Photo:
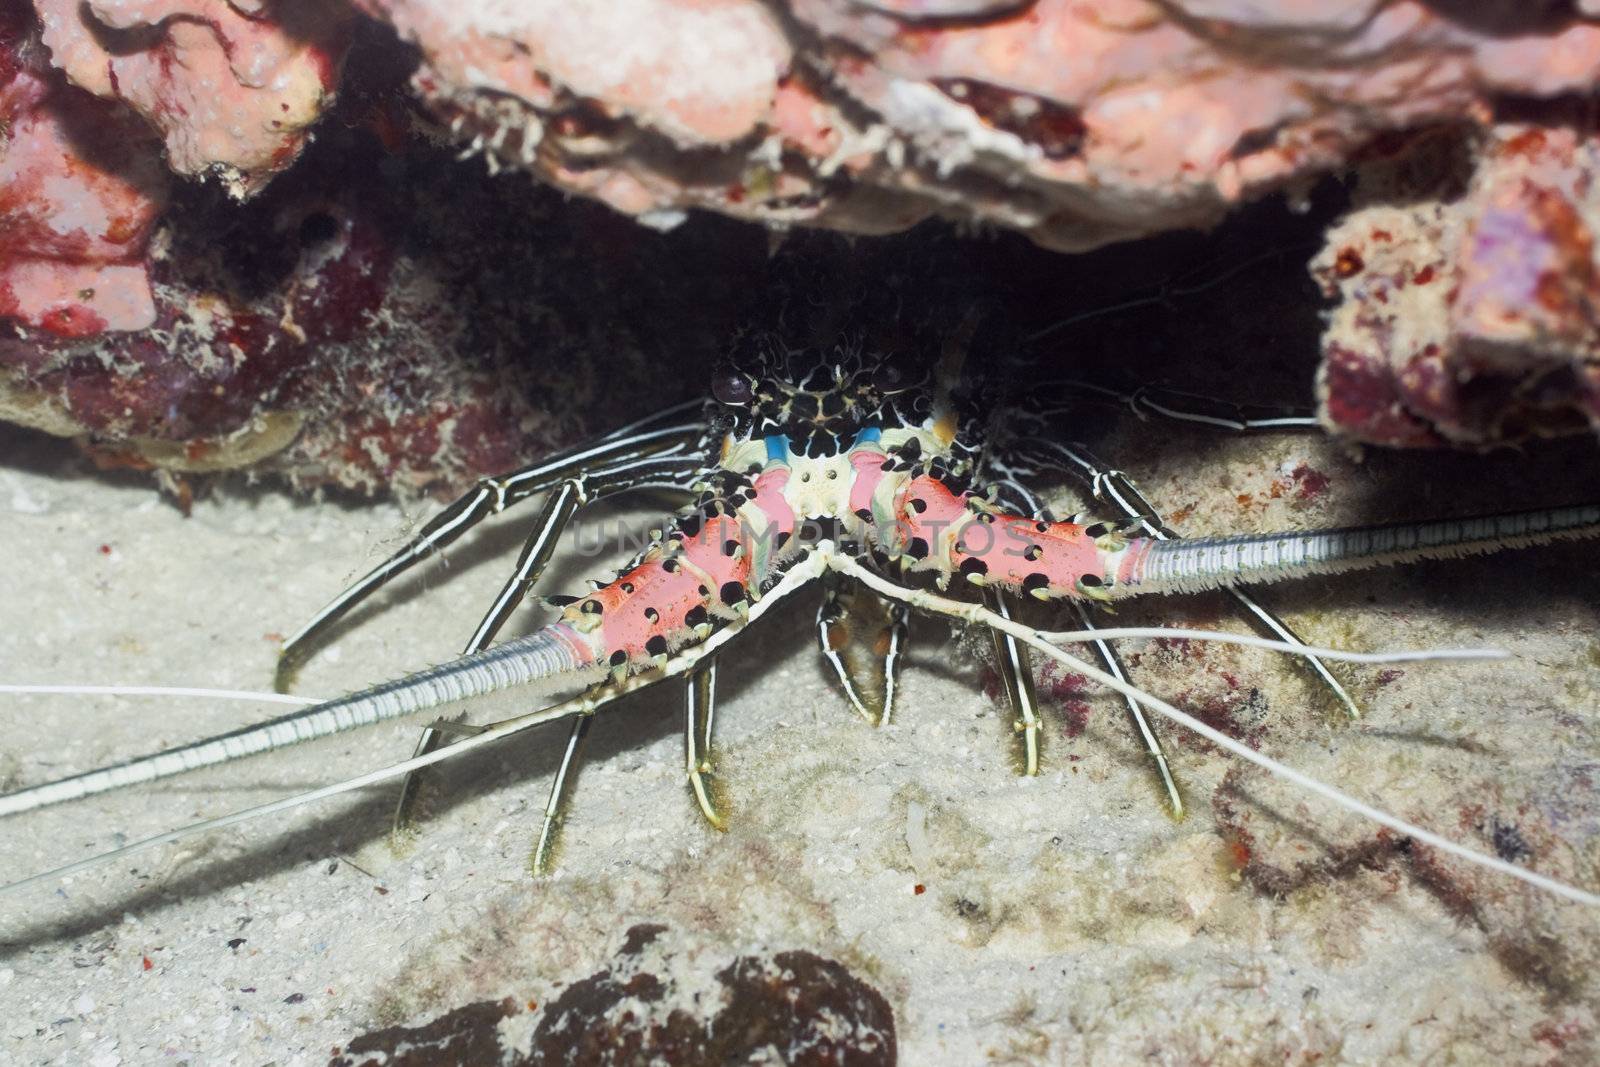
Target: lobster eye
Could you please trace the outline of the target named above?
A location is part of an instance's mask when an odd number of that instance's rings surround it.
[[[712,379],[712,394],[718,402],[728,405],[745,405],[753,399],[753,391],[751,383],[747,377],[735,370],[728,369],[717,372]]]

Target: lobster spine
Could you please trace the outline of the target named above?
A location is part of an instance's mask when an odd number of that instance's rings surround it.
[[[1558,541],[1600,536],[1600,504],[1435,522],[1315,531],[1174,540],[1133,539],[1115,564],[1114,579],[1105,590],[1112,597],[1157,593],[1184,593],[1427,560],[1453,558]]]
[[[593,664],[593,651],[569,627],[558,622],[526,636],[386,683],[248,727],[108,767],[24,789],[0,797],[0,816],[19,813],[281,748],[542,679],[573,676]]]

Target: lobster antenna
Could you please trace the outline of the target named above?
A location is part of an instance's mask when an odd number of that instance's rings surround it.
[[[1358,815],[1473,864],[1513,877],[1558,896],[1594,907],[1600,907],[1600,896],[1471,848],[1410,823],[1260,753],[1156,697],[1093,666],[1043,639],[1035,630],[1005,618],[979,604],[963,602],[895,584],[872,573],[848,556],[834,555],[829,563],[835,568],[854,577],[881,594],[930,611],[982,624],[1009,634],[1076,672],[1131,698],[1238,757]]]
[[[1315,244],[1304,243],[1273,248],[1238,262],[1208,279],[1184,284],[1176,284],[1178,279],[1172,279],[1155,287],[1154,291],[1142,296],[1128,298],[1115,303],[1085,310],[1056,321],[1022,338],[1024,344],[1033,343],[1081,322],[1143,307],[1167,304],[1173,297],[1184,297],[1202,293],[1267,260],[1280,258],[1291,252],[1315,250]]]
[[[559,622],[521,638],[339,698],[195,742],[0,796],[0,816],[15,814],[274,750],[516,685],[581,678],[592,669],[579,658],[578,638]]]
[[[1115,579],[1104,591],[1112,598],[1155,593],[1185,594],[1218,588],[1340,573],[1379,566],[1471,556],[1505,549],[1600,536],[1600,505],[1587,505],[1462,519],[1313,531],[1162,540],[1142,538],[1130,541],[1119,562]]]
[[[569,715],[588,714],[622,694],[647,687],[689,670],[704,657],[711,655],[777,603],[820,575],[827,563],[821,552],[814,552],[796,562],[760,600],[751,604],[745,618],[731,622],[699,644],[682,648],[658,669],[593,686],[582,694],[560,703],[496,723],[447,747],[323,787],[164,832],[88,858],[0,886],[0,896],[64,878],[114,860],[197,835],[263,817],[394,778],[449,759]]]

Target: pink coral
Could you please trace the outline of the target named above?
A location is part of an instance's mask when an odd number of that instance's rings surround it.
[[[160,151],[178,174],[219,177],[235,197],[256,197],[302,153],[336,93],[360,97],[363,73],[341,70],[352,32],[371,41],[365,61],[421,99],[400,103],[391,89],[346,108],[318,135],[373,129],[389,155],[356,157],[395,171],[424,156],[430,181],[443,182],[446,143],[666,230],[697,208],[782,229],[802,225],[878,235],[933,216],[1019,231],[1046,248],[1078,251],[1156,232],[1215,224],[1241,203],[1337,170],[1434,167],[1430,140],[1469,156],[1485,131],[1499,128],[1469,190],[1407,187],[1404,205],[1374,195],[1337,233],[1315,267],[1327,293],[1340,299],[1325,342],[1325,419],[1337,432],[1382,443],[1478,445],[1587,425],[1600,409],[1600,375],[1587,311],[1600,297],[1593,252],[1592,127],[1550,98],[1587,93],[1600,75],[1600,27],[1571,6],[1360,0],[614,0],[600,5],[528,0],[98,0],[36,0],[45,48],[0,61],[0,107],[11,131],[0,153],[0,212],[10,239],[0,260],[0,316],[78,339],[70,343],[15,331],[0,341],[0,365],[22,381],[0,404],[49,411],[56,432],[97,434],[142,462],[193,468],[256,461],[270,445],[289,469],[360,485],[458,480],[543,433],[544,408],[509,398],[505,366],[438,369],[473,357],[464,299],[436,288],[442,276],[476,287],[492,329],[519,338],[549,325],[489,293],[519,283],[416,252],[417,230],[450,249],[523,261],[514,234],[554,262],[566,254],[543,242],[545,201],[483,185],[480,170],[454,171],[497,232],[486,236],[435,186],[425,198],[374,190],[326,156],[274,203],[282,218],[331,218],[338,232],[325,241],[209,208],[195,221],[193,189],[172,193],[155,165]],[[264,247],[243,275],[210,247],[239,230]],[[614,235],[579,242],[587,258],[639,246]],[[1512,124],[1531,117],[1554,127],[1535,152]],[[483,427],[478,444],[460,447],[437,432],[446,424]],[[360,446],[323,419],[373,427]],[[26,14],[12,5],[5,17],[17,42]],[[353,14],[387,24],[415,53]],[[182,205],[158,227],[167,196]],[[337,388],[368,391],[339,402]]]
[[[44,65],[22,12],[0,12],[0,210],[0,315],[59,334],[81,336],[107,329],[138,330],[153,323],[154,309],[144,256],[146,240],[166,201],[167,178],[157,159],[158,147],[141,126],[112,107],[62,85]]]
[[[1600,75],[1600,28],[1555,14],[1450,12],[1420,2],[1262,3],[1222,0],[999,3],[986,0],[855,3],[790,0],[786,20],[755,0],[678,4],[647,0],[609,6],[424,0],[362,0],[363,10],[389,21],[424,53],[421,92],[501,164],[520,167],[651,220],[670,221],[692,206],[781,223],[801,222],[879,233],[934,214],[999,223],[1057,249],[1079,249],[1174,227],[1214,223],[1239,200],[1347,163],[1379,133],[1440,121],[1477,121],[1494,94],[1552,94],[1580,90]]]
[[[1332,231],[1313,267],[1328,294],[1339,299],[1325,336],[1321,389],[1325,421],[1334,432],[1378,444],[1484,446],[1600,425],[1600,281],[1594,238],[1600,230],[1600,192],[1593,183],[1600,152],[1593,138],[1581,130],[1508,124],[1495,130],[1466,189],[1427,196],[1409,206],[1371,205],[1358,210]]]
[[[44,36],[54,64],[75,84],[103,98],[125,102],[163,134],[169,166],[182,175],[219,174],[240,196],[250,193],[293,160],[332,97],[349,34],[350,13],[339,4],[307,0],[35,0]]]

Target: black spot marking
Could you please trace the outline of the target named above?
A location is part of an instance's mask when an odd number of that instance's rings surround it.
[[[658,611],[653,607],[645,607],[643,614],[646,620],[653,624],[659,621],[660,615]]]
[[[590,599],[583,602],[580,610],[585,613],[598,615],[603,613],[603,606],[599,601]]]
[[[629,594],[633,593],[635,588],[632,583],[624,581],[620,583],[619,589],[625,594]]]
[[[627,663],[628,659],[628,655],[626,651],[620,649],[613,652],[609,660],[610,665],[614,667],[621,666]]]
[[[1035,544],[1031,544],[1023,551],[1023,558],[1029,562],[1037,561],[1042,558],[1043,554],[1042,546]]]
[[[1035,530],[1039,533],[1044,533],[1048,532],[1050,528],[1048,524],[1042,521],[1035,521]]]
[[[1030,594],[1035,590],[1048,588],[1050,583],[1047,575],[1041,572],[1032,572],[1023,579],[1022,590],[1025,594]]]
[[[987,574],[988,570],[987,564],[982,560],[975,557],[970,557],[962,561],[958,572],[965,577]]]
[[[706,608],[700,605],[695,605],[685,613],[684,622],[686,626],[693,627],[699,626],[705,624],[708,620],[708,614]]]
[[[645,651],[652,656],[662,656],[667,654],[668,650],[667,642],[664,636],[660,635],[653,635],[645,642]]]
[[[1527,859],[1532,856],[1533,850],[1520,830],[1516,825],[1501,822],[1497,817],[1491,820],[1491,836],[1497,856],[1508,862],[1516,862]]]
[[[703,525],[703,514],[696,512],[683,517],[679,523],[679,529],[683,536],[691,539],[697,536]]]
[[[740,547],[740,542],[735,539],[728,539],[723,543],[722,550],[723,554],[730,557],[735,556]]]
[[[913,498],[908,501],[910,509],[914,512],[919,514],[924,513],[927,509],[927,504],[925,500],[918,498]]]
[[[1102,577],[1094,574],[1085,574],[1078,580],[1082,585],[1092,588],[1098,588],[1104,584]]]
[[[855,516],[865,522],[873,522],[874,516],[870,508],[860,508],[855,511]]]
[[[720,590],[720,596],[723,602],[730,605],[741,603],[747,598],[744,585],[737,581],[730,581],[723,584]]]
[[[1083,532],[1086,537],[1096,539],[1104,536],[1110,532],[1111,528],[1110,524],[1101,522],[1090,525],[1084,528]]]
[[[930,547],[927,541],[920,537],[914,537],[907,543],[906,554],[917,560],[926,559],[930,554]]]
[[[680,563],[675,559],[668,558],[662,561],[661,565],[664,572],[669,573],[674,573],[679,569]]]

